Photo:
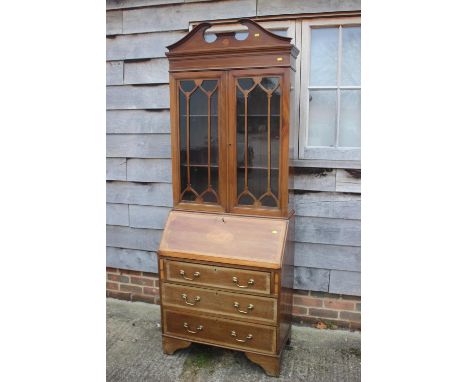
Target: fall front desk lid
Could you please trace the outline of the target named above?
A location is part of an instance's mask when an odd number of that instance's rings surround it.
[[[160,255],[196,260],[261,267],[276,269],[280,268],[287,235],[288,221],[283,219],[245,216],[181,211],[171,211],[167,220],[161,240],[159,251]]]

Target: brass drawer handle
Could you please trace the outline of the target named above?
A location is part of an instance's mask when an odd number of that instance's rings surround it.
[[[240,304],[238,302],[234,302],[234,304],[233,304],[236,309],[237,307],[237,310],[241,313],[245,314],[249,313],[248,311],[244,311],[240,309],[239,310]],[[247,307],[248,310],[252,310],[254,307],[254,305],[253,304],[249,304]]]
[[[249,334],[247,335],[245,340],[235,338],[236,341],[245,343],[245,341],[246,343],[248,339],[249,340],[253,339],[253,335],[251,334]],[[231,331],[231,336],[236,337],[237,337],[237,335],[235,331],[233,331],[235,330]]]
[[[194,278],[189,278],[185,276],[185,272],[184,270],[180,270],[180,275],[186,280],[193,281],[195,278],[200,277],[200,272],[194,272],[193,277]]]
[[[183,300],[184,300],[187,305],[191,305],[192,306],[197,305],[195,304],[201,300],[202,299],[198,296],[196,296],[193,303],[188,302],[187,299],[187,294],[183,293],[181,296]]]
[[[183,325],[184,327],[188,333],[197,334],[198,332],[203,330],[203,326],[201,325],[198,326],[195,331],[190,330],[189,328],[189,324],[186,322],[185,321]]]
[[[252,285],[254,284],[254,279],[249,279],[247,285],[239,285],[239,283],[238,278],[234,276],[232,279],[233,283],[234,283],[240,288],[247,288]]]

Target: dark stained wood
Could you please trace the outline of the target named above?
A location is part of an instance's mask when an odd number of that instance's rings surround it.
[[[257,266],[274,269],[280,269],[283,250],[285,244],[288,221],[283,219],[273,219],[244,216],[237,216],[226,214],[204,214],[181,211],[170,211],[160,243],[159,254],[164,255],[169,254],[173,257],[180,257],[197,260],[213,261],[230,264]]]
[[[229,292],[225,292],[215,289],[201,288],[171,283],[163,283],[161,293],[163,305],[173,310],[182,310],[193,313],[194,312],[215,315],[233,319],[241,319],[244,321],[257,322],[271,325],[275,325],[277,320],[277,299]]]
[[[281,357],[264,355],[256,353],[244,352],[248,359],[257,364],[263,368],[267,375],[275,377],[278,377],[280,373]]]
[[[166,309],[163,316],[164,325],[166,334],[171,335],[195,342],[212,343],[239,350],[256,351],[262,352],[270,354],[274,354],[276,349],[276,332],[274,326],[269,326],[212,317],[178,312]]]
[[[218,288],[239,291],[246,291],[250,293],[263,294],[270,294],[271,290],[271,276],[270,272],[262,272],[231,267],[204,265],[188,262],[165,260],[164,267],[166,275],[164,279],[168,281],[196,286],[212,286]],[[249,280],[254,280],[250,284]]]
[[[243,351],[251,361],[258,364],[271,376],[279,376],[282,353],[291,336],[291,317],[294,270],[294,212],[288,204],[291,177],[289,173],[290,135],[290,91],[295,73],[295,61],[299,51],[290,43],[290,38],[276,36],[249,19],[236,20],[248,27],[248,38],[239,41],[232,32],[217,33],[215,42],[205,42],[204,34],[213,24],[201,23],[182,39],[168,47],[171,100],[172,165],[174,210],[169,215],[158,252],[160,274],[161,308],[164,352],[169,354],[194,342]],[[219,171],[217,203],[208,203],[199,198],[195,201],[182,201],[179,133],[179,82],[189,78],[199,85],[203,79],[216,79],[218,83],[218,159]],[[264,194],[254,196],[251,207],[239,204],[240,197],[252,193],[244,171],[243,190],[239,191],[237,185],[237,111],[236,94],[237,80],[241,77],[250,77],[265,94],[267,102],[265,130],[266,158],[266,190],[256,191]],[[279,162],[272,164],[271,127],[271,99],[274,89],[259,85],[263,77],[278,77],[280,90]],[[272,192],[272,169],[278,167],[278,189]],[[272,198],[274,207],[261,205],[264,197]],[[244,123],[244,144],[248,141],[249,127]],[[252,89],[240,89],[245,101]],[[210,167],[213,152],[209,150],[206,167]],[[247,164],[251,154],[244,152],[243,162]],[[206,122],[207,135],[211,136],[211,124]],[[190,154],[185,154],[184,163],[190,163]],[[186,133],[184,145],[192,138]],[[187,171],[184,178],[193,177]]]
[[[189,347],[192,343],[190,341],[182,340],[163,336],[162,341],[163,339],[163,352],[166,354],[172,355],[175,351]]]

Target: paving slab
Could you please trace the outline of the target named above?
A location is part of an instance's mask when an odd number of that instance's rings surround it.
[[[360,333],[340,330],[323,330],[293,325],[291,345],[284,352],[280,377],[276,378],[266,376],[262,369],[248,360],[243,353],[193,343],[188,349],[179,350],[173,355],[164,355],[162,350],[160,306],[137,302],[130,302],[107,298],[107,381],[118,382],[154,381],[169,382],[204,382],[233,381],[252,382],[262,381],[353,382],[360,382]]]

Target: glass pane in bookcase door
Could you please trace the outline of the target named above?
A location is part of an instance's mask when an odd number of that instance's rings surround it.
[[[212,92],[215,88],[218,82],[217,80],[204,80],[201,85],[201,86],[204,90],[208,92]]]
[[[252,78],[239,78],[237,82],[239,82],[238,83],[242,90],[247,90],[251,89],[254,84],[254,82]]]
[[[208,157],[208,99],[205,93],[199,88],[197,88],[190,97],[189,121],[190,137],[190,166],[201,165],[207,165]]]
[[[192,80],[184,80],[180,81],[180,86],[184,92],[188,92],[192,91],[195,87],[196,86],[194,81]]]
[[[211,94],[210,105],[211,136],[210,138],[211,150],[211,165],[217,165],[218,163],[218,123],[218,90],[216,90]]]
[[[281,103],[281,90],[278,86],[275,91],[272,93],[270,101],[270,134],[271,166],[272,169],[278,169],[279,167],[280,136],[281,113],[280,109]]]
[[[247,117],[248,131],[248,137],[249,167],[266,167],[268,159],[267,160],[268,148],[267,144],[268,124],[268,99],[267,94],[258,84],[248,95]]]
[[[187,133],[186,126],[186,98],[183,92],[179,89],[179,136],[180,158],[180,164],[186,163],[186,131]]]

